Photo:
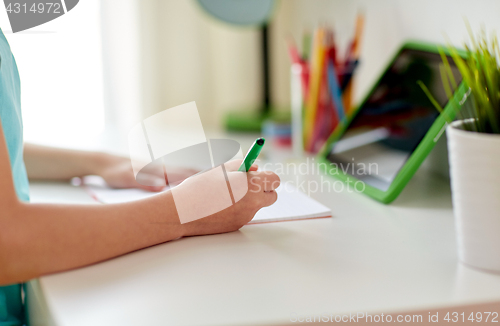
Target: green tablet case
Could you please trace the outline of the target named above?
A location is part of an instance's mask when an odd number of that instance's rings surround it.
[[[445,130],[447,124],[442,113],[441,113],[436,119],[425,135],[422,140],[398,173],[386,191],[381,190],[364,183],[365,187],[361,191],[365,194],[383,203],[389,203],[396,199],[422,163],[431,151]],[[318,158],[320,168],[325,172],[347,183],[363,182],[339,169],[329,161],[327,157],[333,145],[344,133],[357,114],[364,105],[378,85],[385,74],[399,55],[401,51],[408,49],[435,53],[439,53],[439,46],[434,44],[412,41],[406,43],[399,49],[377,81],[362,102],[350,115],[344,123],[340,123],[331,135],[319,153]],[[469,88],[462,82],[457,88],[453,96],[444,109],[444,113],[453,119],[456,114],[457,108],[469,95]],[[446,55],[450,55],[446,46],[441,47]],[[465,55],[465,51],[459,51],[460,55]]]

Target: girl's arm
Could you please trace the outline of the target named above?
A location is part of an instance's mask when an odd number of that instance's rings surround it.
[[[64,149],[50,147],[32,144],[25,144],[24,151],[24,159],[28,176],[30,180],[69,180],[74,177],[82,177],[88,175],[100,175],[111,187],[118,188],[140,188],[151,191],[157,191],[162,190],[165,180],[163,175],[150,175],[152,182],[157,181],[159,185],[156,187],[144,186],[136,182],[132,170],[130,159],[104,153]],[[186,178],[193,174],[193,171],[186,169],[177,169],[177,175],[173,176],[175,180],[181,180]]]
[[[277,198],[274,190],[279,184],[279,179],[275,174],[262,172],[248,172],[248,192],[240,201],[226,209],[210,216],[188,223],[180,224],[174,202],[172,193],[168,191],[143,200],[123,204],[109,205],[78,205],[32,204],[19,202],[15,193],[4,135],[0,123],[0,284],[19,283],[46,274],[80,267],[121,255],[136,250],[185,236],[201,235],[235,231],[250,221],[258,210],[273,203]],[[180,189],[189,194],[198,188],[203,180],[179,184]],[[61,172],[53,172],[52,176],[71,176],[71,167],[66,170],[61,166]],[[77,167],[83,174],[85,167]],[[35,160],[29,164],[36,165]]]

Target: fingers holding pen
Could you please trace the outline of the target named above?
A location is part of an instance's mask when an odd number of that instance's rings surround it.
[[[280,179],[278,175],[273,172],[269,171],[254,171],[248,172],[249,184],[249,190],[256,193],[259,192],[265,192],[263,193],[273,192],[279,187],[280,183]]]
[[[241,165],[243,161],[242,159],[235,159],[237,160],[233,160],[226,163],[224,165],[227,171],[238,171],[238,170]],[[250,171],[257,171],[258,169],[258,165],[253,163],[249,170]]]

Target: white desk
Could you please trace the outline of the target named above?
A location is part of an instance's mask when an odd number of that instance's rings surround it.
[[[241,231],[221,235],[187,238],[159,245],[85,268],[40,278],[29,285],[33,325],[77,326],[82,325],[260,325],[293,324],[290,320],[292,312],[300,316],[352,312],[394,312],[432,309],[500,300],[500,275],[487,274],[461,265],[457,262],[450,194],[448,184],[420,171],[398,199],[388,207],[357,193],[317,193],[311,195],[333,209],[334,218],[244,226]],[[62,184],[33,184],[32,201],[44,202],[93,203],[82,189]],[[322,176],[316,175],[306,179],[320,180]],[[291,176],[284,176],[282,180],[291,180]]]

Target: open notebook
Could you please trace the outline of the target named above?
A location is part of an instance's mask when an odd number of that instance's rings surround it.
[[[288,184],[285,186],[281,186],[277,189],[278,195],[278,200],[272,205],[259,210],[253,219],[250,224],[282,221],[314,218],[327,217],[331,217],[331,210],[298,190],[298,189]],[[111,189],[103,185],[88,184],[84,186],[94,199],[102,203],[121,203],[146,198],[157,194],[137,189]]]

